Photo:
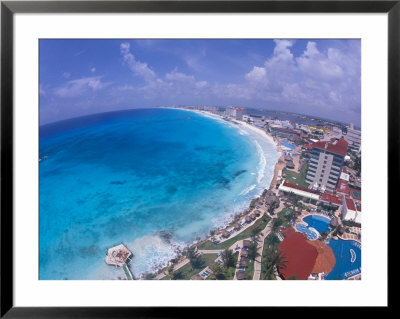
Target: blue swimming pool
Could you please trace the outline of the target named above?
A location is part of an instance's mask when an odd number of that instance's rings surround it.
[[[316,240],[318,238],[318,234],[314,231],[308,228],[309,227],[303,224],[297,224],[296,226],[296,230],[300,232],[302,232],[306,234],[308,240]]]
[[[347,240],[337,239],[339,240],[330,239],[328,246],[332,248],[334,254],[336,259],[336,263],[334,267],[330,273],[324,278],[327,280],[341,280],[355,275],[361,273],[361,245],[359,242],[352,240]]]
[[[286,147],[290,149],[291,150],[295,149],[297,147],[293,145],[292,145],[285,141],[284,140],[281,144]]]
[[[313,228],[317,230],[320,233],[325,231],[327,232],[329,231],[329,227],[330,219],[319,215],[309,215],[303,219],[304,222],[308,224],[308,226]]]

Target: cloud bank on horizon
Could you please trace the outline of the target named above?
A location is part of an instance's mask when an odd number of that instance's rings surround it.
[[[40,125],[78,116],[123,109],[178,105],[236,106],[301,113],[348,123],[361,124],[361,40],[258,40],[40,40],[40,81],[39,85],[40,105]]]

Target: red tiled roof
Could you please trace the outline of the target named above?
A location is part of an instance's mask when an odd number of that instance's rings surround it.
[[[347,198],[345,199],[347,208],[350,210],[356,211],[356,208],[354,203],[353,200],[349,199],[351,198]]]
[[[331,194],[327,192],[325,192],[321,195],[320,200],[334,204],[339,205],[343,204],[341,198],[337,195]]]
[[[319,141],[315,143],[312,144],[312,148],[313,147],[321,149],[325,149],[329,151],[330,152],[344,156],[347,154],[348,144],[348,142],[343,138],[341,138],[335,142],[334,143],[335,139],[333,137],[330,142],[328,141]]]
[[[310,150],[312,150],[312,144],[305,144],[307,145],[303,145],[303,148]]]
[[[283,186],[284,186],[296,189],[307,192],[315,194],[319,194],[320,193],[319,191],[308,188],[301,186],[290,183],[285,180],[284,184],[283,182]]]
[[[350,194],[350,189],[347,181],[345,180],[340,179],[338,183],[337,189],[337,193],[338,192],[348,195]]]
[[[279,249],[282,253],[283,260],[286,260],[285,266],[279,269],[280,274],[286,279],[287,279],[295,274],[298,280],[306,280],[311,273],[316,261],[318,254],[317,249],[311,245],[307,242],[306,237],[303,233],[294,232],[286,237],[279,245]]]
[[[285,228],[281,228],[281,232],[282,234],[285,238],[290,235],[294,233],[295,233],[295,231],[293,227],[289,227]]]

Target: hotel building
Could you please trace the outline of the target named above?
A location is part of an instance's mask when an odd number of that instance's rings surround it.
[[[361,131],[359,130],[354,129],[354,127],[351,123],[349,128],[347,128],[347,134],[343,136],[349,144],[349,148],[357,152],[360,150],[361,144]]]
[[[225,111],[225,115],[229,117],[233,118],[237,120],[243,120],[243,116],[245,113],[245,109],[243,108],[238,108],[230,106],[228,106]]]
[[[336,186],[343,167],[344,159],[347,153],[348,147],[348,142],[343,138],[337,139],[333,138],[328,141],[321,141],[311,144],[312,150],[306,180],[313,189],[317,189],[323,192],[326,190],[332,191],[336,190]]]

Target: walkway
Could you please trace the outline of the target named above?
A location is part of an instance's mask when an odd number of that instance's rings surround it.
[[[257,251],[258,255],[255,260],[254,267],[253,281],[254,280],[260,280],[262,264],[262,257],[264,242],[265,238],[270,234],[273,217],[268,223],[262,232],[260,232],[261,237],[259,235],[258,242]]]
[[[175,271],[179,269],[190,262],[190,260],[189,259],[185,257],[184,259],[175,265],[174,266],[173,271]],[[158,280],[159,280],[167,276],[168,275],[168,271],[166,268],[164,271],[159,274],[153,279]]]
[[[255,224],[255,222],[262,218],[265,211],[265,207],[260,207],[259,209],[255,208],[248,213],[249,214],[244,215],[238,223],[242,224],[243,223],[245,222],[245,217],[248,216],[254,212],[255,210],[259,210],[261,212],[260,216],[257,217],[252,221],[244,226],[243,226],[238,230],[233,232],[230,236],[226,238],[222,238],[222,235],[220,235],[218,239],[219,239],[220,243],[222,243],[235,237],[239,234],[245,230],[249,227]],[[235,229],[233,228],[235,227],[231,226],[225,229],[228,231]],[[210,237],[217,237],[216,234],[215,236],[211,236],[207,239],[211,241]]]

